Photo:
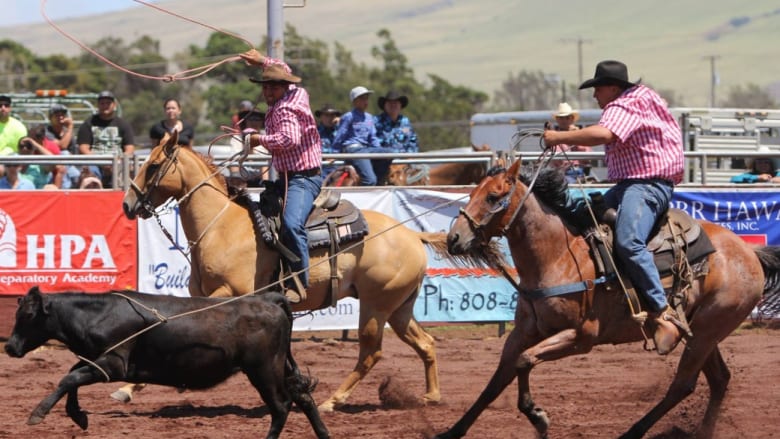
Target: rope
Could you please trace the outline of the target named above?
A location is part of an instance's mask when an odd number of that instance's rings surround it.
[[[144,79],[159,80],[165,82],[172,82],[178,80],[183,80],[192,79],[205,74],[223,64],[242,60],[239,56],[235,55],[213,63],[176,73],[168,74],[161,76],[148,75],[130,70],[115,63],[82,42],[59,27],[50,19],[46,13],[45,8],[47,0],[41,0],[40,7],[41,14],[49,25],[62,35],[73,42],[80,47],[105,63],[121,71]],[[132,0],[135,2],[192,23],[197,24],[240,40],[247,44],[250,49],[254,48],[253,44],[244,38],[236,34],[216,28],[212,26],[164,9],[160,7],[141,0]]]

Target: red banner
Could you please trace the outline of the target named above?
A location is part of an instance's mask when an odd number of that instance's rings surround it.
[[[113,289],[135,288],[137,284],[137,223],[126,219],[122,213],[121,204],[124,193],[117,191],[106,192],[78,191],[0,191],[0,295],[12,295],[25,294],[30,287],[37,285],[45,292],[60,291],[76,291],[97,292]]]

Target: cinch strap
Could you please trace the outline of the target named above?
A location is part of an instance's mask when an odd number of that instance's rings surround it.
[[[591,289],[596,285],[605,283],[609,280],[606,276],[602,276],[596,279],[546,288],[537,289],[523,292],[522,293],[532,300],[534,300],[567,294],[576,292],[587,291]],[[608,277],[612,278],[614,276],[611,275]]]

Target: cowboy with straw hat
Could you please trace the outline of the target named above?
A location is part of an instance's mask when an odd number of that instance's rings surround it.
[[[299,259],[288,261],[291,273],[299,273],[296,283],[296,277],[286,280],[287,295],[293,303],[305,300],[309,277],[309,263],[308,242],[305,223],[313,207],[313,201],[320,193],[323,179],[321,173],[321,142],[310,105],[308,92],[298,85],[302,79],[292,74],[290,67],[282,61],[264,56],[254,48],[239,55],[247,64],[261,67],[263,73],[249,80],[262,85],[262,94],[267,104],[265,120],[265,133],[250,133],[245,140],[245,149],[259,145],[264,146],[272,156],[272,165],[279,174],[284,189],[284,209],[282,213],[282,224],[281,241]]]
[[[650,313],[632,309],[633,317],[638,322],[646,320],[649,329],[654,330],[653,337],[657,352],[662,355],[668,354],[680,341],[681,331],[690,331],[675,309],[670,306],[652,256],[645,245],[657,221],[667,213],[674,185],[681,182],[685,171],[681,130],[664,100],[653,90],[637,81],[630,83],[627,66],[620,61],[606,60],[597,64],[594,77],[583,82],[579,89],[594,88],[593,95],[603,112],[598,123],[579,130],[569,131],[546,130],[542,138],[549,148],[561,144],[574,144],[590,146],[604,145],[609,180],[615,183],[604,195],[606,207],[617,209],[615,228],[615,252],[622,262],[624,271],[637,291],[644,295]],[[570,199],[568,208],[574,209],[585,201]]]
[[[567,181],[570,183],[584,182],[590,173],[590,164],[586,161],[582,161],[575,159],[568,159],[568,156],[566,160],[553,160],[553,165],[564,168]],[[563,102],[558,105],[557,110],[552,113],[555,120],[553,129],[559,131],[568,131],[581,129],[575,123],[579,118],[579,112],[575,110],[567,103]],[[557,152],[565,152],[569,151],[576,152],[592,152],[591,146],[559,144],[555,147]]]
[[[579,118],[579,113],[576,109],[575,111],[567,102],[563,102],[558,105],[557,111],[553,112],[553,116],[556,120],[562,119],[566,119],[571,118],[571,123],[576,122]]]

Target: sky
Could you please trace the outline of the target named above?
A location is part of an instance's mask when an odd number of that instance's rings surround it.
[[[3,12],[0,16],[0,27],[24,24],[46,22],[41,13],[41,4],[44,3],[46,14],[50,19],[55,21],[69,18],[114,11],[140,5],[132,0],[0,0],[0,4],[3,4]]]

